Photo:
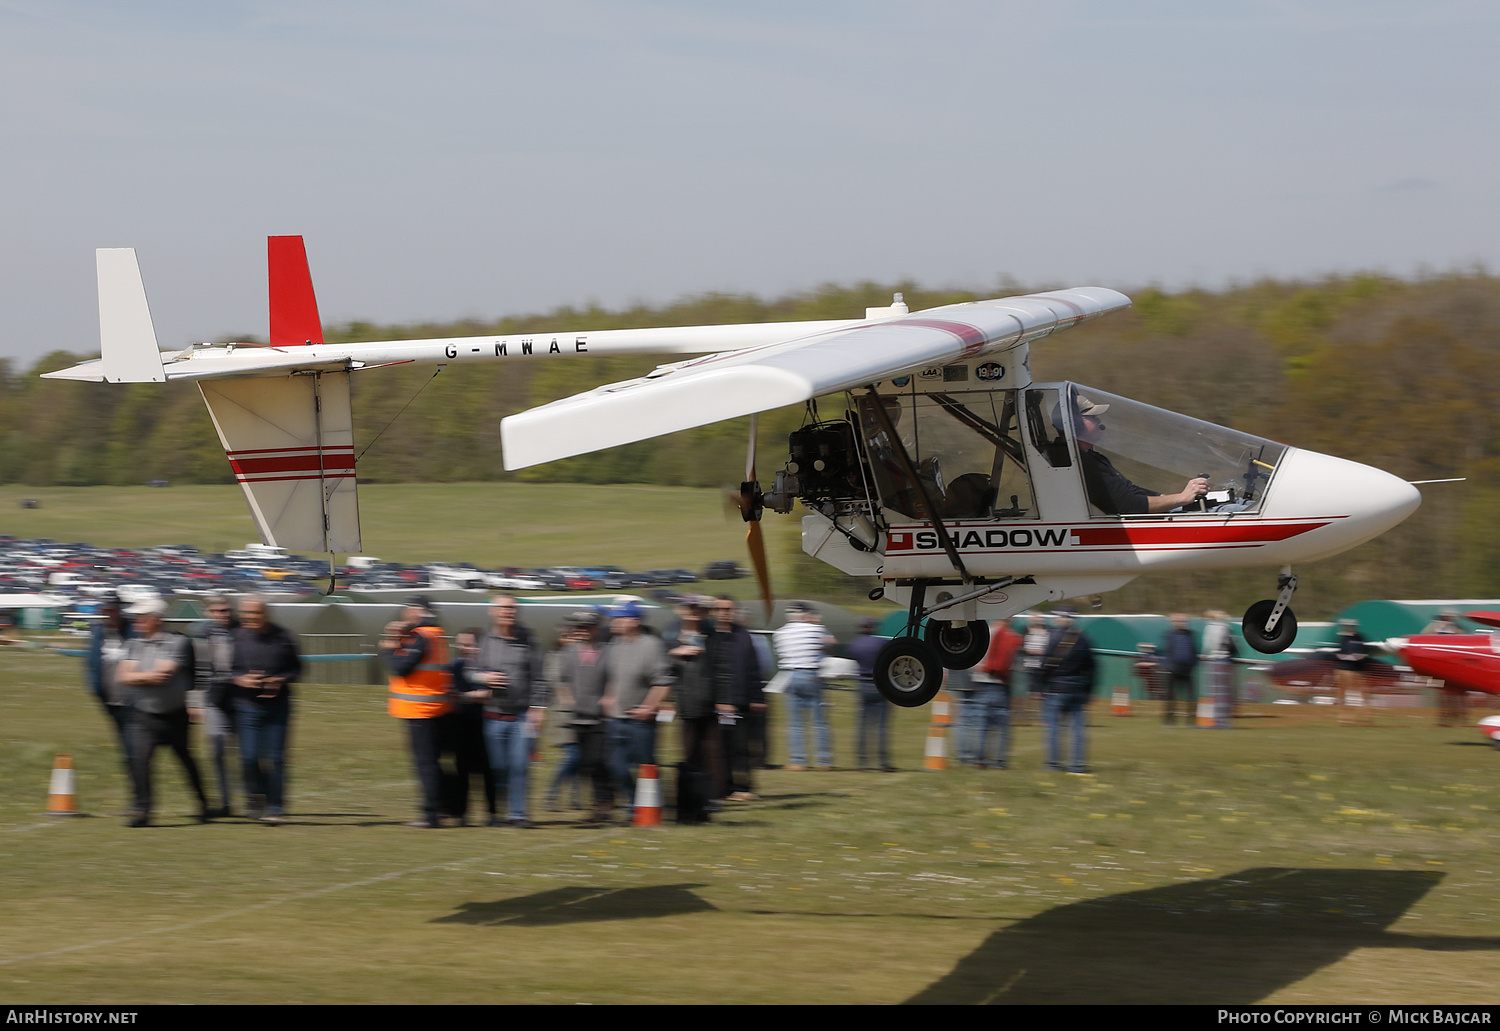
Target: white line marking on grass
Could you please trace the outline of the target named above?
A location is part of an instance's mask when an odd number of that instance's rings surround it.
[[[0,959],[2,966],[118,944],[156,935],[176,933],[288,903],[300,901],[351,889],[364,887],[407,876],[439,870],[450,870],[457,865],[492,859],[495,854],[463,859],[449,859],[419,867],[396,871],[287,896],[166,927],[152,929],[109,939]],[[509,855],[565,845],[572,848],[580,839],[570,837],[566,842],[546,843],[503,853]],[[596,839],[620,832],[618,828],[608,828],[591,837]]]
[[[58,826],[63,821],[59,818],[37,822],[37,823],[0,828],[0,832],[14,832],[35,830],[41,828]]]

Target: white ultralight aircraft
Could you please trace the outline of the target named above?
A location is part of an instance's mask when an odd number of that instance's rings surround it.
[[[1278,597],[1251,605],[1242,622],[1247,642],[1264,653],[1285,650],[1295,635],[1292,565],[1332,556],[1369,540],[1407,518],[1421,502],[1416,487],[1381,470],[1253,436],[1070,382],[1034,383],[1029,374],[1029,346],[1043,337],[1130,305],[1128,297],[1107,288],[1081,288],[953,305],[912,313],[892,308],[852,325],[666,365],[637,380],[608,385],[506,418],[501,427],[505,466],[515,469],[787,405],[808,403],[809,420],[789,437],[789,458],[768,490],[755,482],[753,421],[746,477],[738,499],[770,611],[759,522],[764,507],[783,513],[802,503],[802,549],[848,574],[879,579],[872,593],[908,607],[906,629],[883,647],[874,670],[877,688],[896,705],[920,706],[937,693],[944,668],[971,668],[988,649],[988,624],[1043,602],[1113,591],[1146,571],[1278,566]],[[819,419],[814,399],[843,395],[838,416]]]
[[[764,506],[783,513],[803,503],[803,550],[849,574],[879,578],[874,592],[908,607],[908,626],[880,653],[876,684],[897,705],[922,705],[938,691],[944,668],[970,668],[987,650],[988,625],[1039,603],[1112,591],[1145,571],[1280,566],[1278,597],[1252,606],[1243,620],[1247,642],[1266,653],[1285,649],[1295,634],[1292,564],[1331,556],[1371,539],[1408,516],[1421,501],[1414,486],[1380,470],[1284,445],[1070,383],[1032,383],[1028,357],[1032,341],[1130,305],[1124,294],[1086,287],[909,312],[900,299],[850,320],[325,344],[301,237],[269,238],[270,344],[201,344],[163,355],[158,346],[133,249],[98,251],[101,357],[47,377],[112,382],[197,381],[265,544],[329,554],[360,551],[349,375],[404,362],[438,364],[596,354],[707,354],[506,418],[501,428],[506,468],[515,469],[776,408],[842,394],[845,408],[837,419],[812,419],[789,437],[790,457],[767,492],[754,474],[754,430],[739,502],[769,613],[770,592],[759,522]]]
[[[409,363],[441,365],[507,360],[538,360],[582,355],[695,354],[777,342],[859,323],[853,320],[597,331],[336,344],[326,344],[301,236],[268,237],[269,344],[204,343],[164,354],[159,347],[134,249],[101,249],[96,252],[101,358],[47,374],[43,378],[128,383],[196,380],[263,541],[268,545],[331,555],[361,552],[350,385],[351,373]]]

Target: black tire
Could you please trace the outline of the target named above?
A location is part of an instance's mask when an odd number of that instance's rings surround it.
[[[1273,631],[1267,635],[1265,625],[1276,604],[1274,600],[1263,600],[1250,606],[1245,613],[1242,623],[1243,635],[1248,645],[1260,653],[1273,654],[1283,651],[1291,645],[1297,633],[1297,621],[1290,607],[1283,611]]]
[[[941,664],[948,669],[969,669],[978,663],[987,652],[990,640],[987,622],[975,619],[957,627],[948,621],[929,620],[924,631],[924,642],[935,651]]]
[[[918,707],[927,703],[938,693],[943,681],[943,668],[935,651],[924,642],[913,638],[896,638],[884,645],[878,654],[873,667],[874,683],[881,694],[893,704],[902,707]]]

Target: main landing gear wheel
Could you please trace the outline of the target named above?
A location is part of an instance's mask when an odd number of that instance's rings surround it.
[[[1266,623],[1277,604],[1275,600],[1266,599],[1251,605],[1244,615],[1242,629],[1246,642],[1257,651],[1268,654],[1279,653],[1291,645],[1297,633],[1297,622],[1291,608],[1284,609],[1274,629],[1268,633],[1265,628]]]
[[[978,663],[987,652],[990,640],[987,623],[981,620],[972,620],[960,625],[945,621],[929,620],[924,632],[924,642],[933,649],[942,665],[949,669],[969,669]]]
[[[914,638],[896,638],[885,644],[877,655],[873,668],[874,682],[881,694],[892,704],[903,707],[919,707],[932,699],[941,687],[943,679],[943,667],[935,650],[922,641]]]

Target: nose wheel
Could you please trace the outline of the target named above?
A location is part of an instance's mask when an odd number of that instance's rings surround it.
[[[1296,588],[1297,577],[1285,571],[1278,579],[1279,593],[1277,599],[1260,601],[1248,607],[1242,622],[1243,635],[1248,645],[1261,653],[1274,654],[1283,651],[1292,644],[1297,632],[1297,622],[1293,612],[1288,606],[1291,597]]]
[[[924,641],[908,637],[891,639],[878,653],[873,666],[874,684],[885,699],[895,705],[903,707],[919,707],[932,699],[941,687],[943,676],[943,665],[936,650]]]

